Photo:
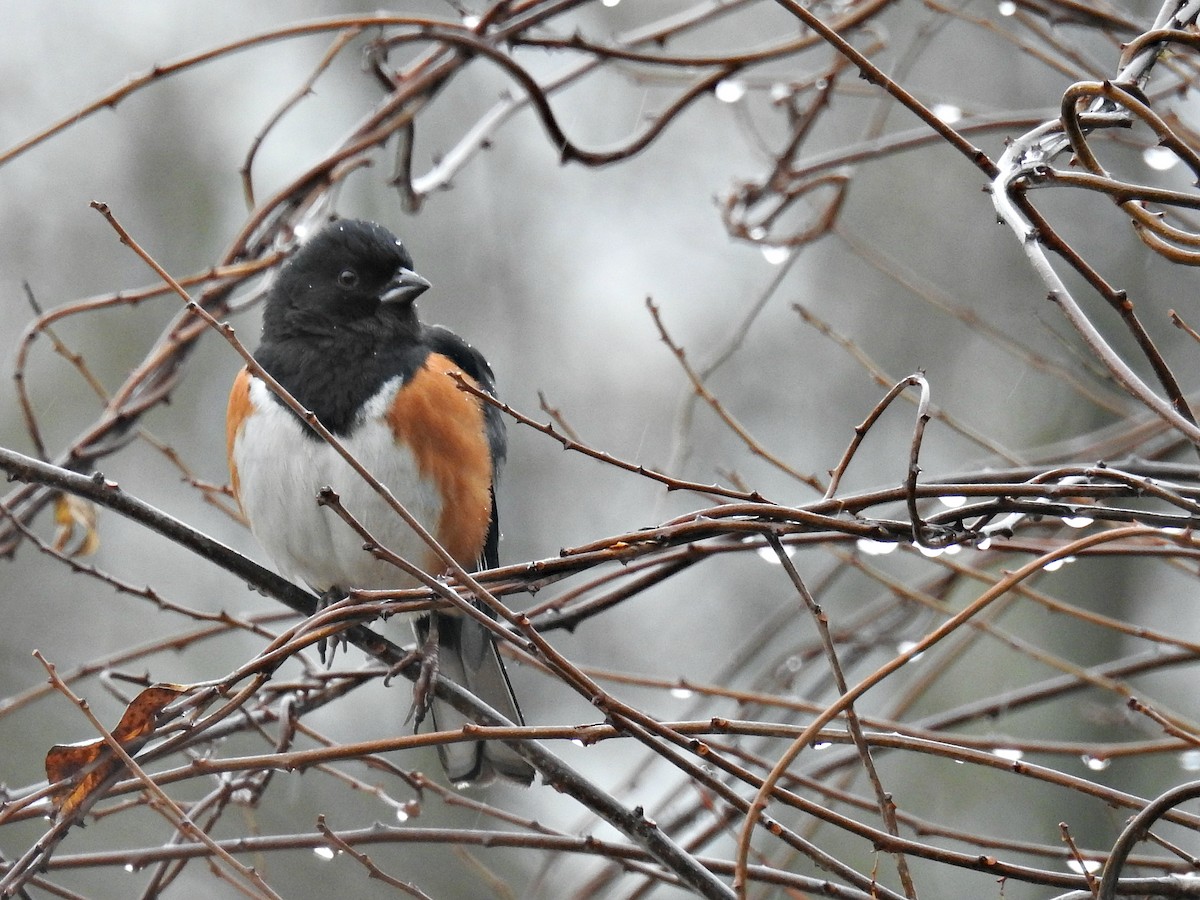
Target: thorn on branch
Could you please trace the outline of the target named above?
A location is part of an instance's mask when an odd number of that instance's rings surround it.
[[[99,471],[94,471],[90,477],[91,481],[98,487],[111,491],[119,491],[119,483],[109,480]]]

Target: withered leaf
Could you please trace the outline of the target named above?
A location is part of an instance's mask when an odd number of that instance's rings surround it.
[[[50,796],[60,818],[74,817],[81,814],[99,797],[101,790],[107,783],[123,774],[125,767],[100,738],[79,743],[53,746],[45,757],[45,769],[49,782],[57,786]],[[184,685],[157,684],[143,690],[129,703],[112,735],[128,753],[134,754],[144,745],[153,733],[158,717],[164,708],[187,691]]]
[[[54,550],[72,557],[87,556],[95,553],[99,546],[99,537],[97,527],[97,513],[95,505],[89,501],[71,494],[59,494],[54,501],[54,519],[57,527],[52,545]],[[81,532],[80,537],[76,537],[77,530]]]

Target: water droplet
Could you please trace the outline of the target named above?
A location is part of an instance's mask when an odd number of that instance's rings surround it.
[[[960,120],[963,116],[963,112],[961,108],[955,105],[947,103],[937,103],[930,109],[936,117],[947,124],[952,124]]]
[[[410,819],[410,814],[407,806],[403,805],[397,807],[395,812],[396,818],[399,822],[406,822]]]
[[[1181,752],[1179,759],[1181,768],[1186,771],[1194,772],[1195,771],[1200,771],[1200,750],[1194,749]]]
[[[133,863],[126,863],[124,866],[124,870],[128,873],[133,873],[137,871]]]
[[[1083,754],[1082,759],[1085,766],[1092,771],[1103,771],[1111,765],[1111,760],[1106,758],[1092,756],[1088,754]]]
[[[997,756],[1006,760],[1015,761],[1022,759],[1024,755],[1024,751],[1016,748],[995,748],[992,752]]]
[[[1053,572],[1058,570],[1067,564],[1075,561],[1076,557],[1072,556],[1069,556],[1054,560],[1048,563],[1043,567],[1043,571],[1048,572]]]
[[[620,0],[602,0],[602,5],[609,8],[616,7],[620,2]]]
[[[689,699],[694,696],[694,692],[690,689],[683,687],[677,687],[670,689],[671,696],[680,699]]]
[[[1013,16],[1017,10],[1017,5],[1015,0],[1002,0],[998,5],[998,11],[1001,16],[1008,17]]]
[[[1069,527],[1078,529],[1086,527],[1094,523],[1094,519],[1088,516],[1080,515],[1065,517],[1062,519],[1063,523]]]
[[[976,549],[983,551],[989,550],[994,540],[990,537],[985,537],[976,544]]]
[[[571,742],[574,745],[582,748],[586,748],[587,746],[586,742],[581,739],[572,739]]]
[[[334,849],[326,846],[318,846],[313,848],[314,854],[319,858],[327,861],[334,859],[335,855],[336,855]]]
[[[1071,858],[1067,860],[1067,867],[1077,874],[1090,873],[1096,873],[1101,867],[1101,862],[1094,860],[1083,860],[1081,865],[1079,860]]]
[[[792,93],[791,87],[784,83],[774,83],[770,89],[770,96],[773,101],[780,102],[787,99]]]
[[[757,555],[765,561],[774,565],[780,565],[781,563],[778,555],[774,549],[769,546],[764,546],[756,549]],[[784,553],[789,559],[795,554],[795,547],[784,545]]]
[[[473,30],[478,27],[481,21],[481,16],[474,14],[467,14],[462,17],[462,23],[465,28]]]
[[[1143,159],[1147,166],[1157,171],[1168,171],[1180,162],[1175,153],[1167,148],[1159,146],[1150,146],[1143,151]]]
[[[714,92],[717,99],[723,102],[730,103],[738,102],[746,93],[746,88],[744,83],[735,79],[722,79],[715,87]]]
[[[939,498],[941,503],[948,508],[954,509],[962,507],[967,502],[967,498],[962,495],[946,495]]]
[[[767,262],[772,265],[779,265],[785,262],[791,254],[790,248],[783,246],[766,245],[762,247],[762,255]]]
[[[874,556],[889,554],[897,550],[898,544],[891,541],[877,541],[869,539],[861,538],[856,542],[857,549],[864,554]]]
[[[919,644],[916,641],[906,640],[901,642],[897,645],[897,649],[900,654],[906,654],[915,648]],[[923,651],[911,657],[910,662],[915,662],[923,656]]]
[[[812,749],[817,750],[822,750],[832,746],[832,742],[826,741],[821,742],[817,742],[812,745]]]
[[[783,665],[786,671],[793,673],[799,672],[803,665],[803,661],[802,657],[795,655],[791,655],[784,661]]]
[[[766,237],[767,231],[765,227],[758,225],[750,228],[747,233],[749,238],[755,241],[759,241]]]
[[[935,558],[945,554],[945,548],[939,547],[929,547],[922,544],[915,544],[916,549],[924,556],[930,558]]]
[[[952,556],[960,553],[963,548],[961,544],[951,544],[944,548],[946,555]]]

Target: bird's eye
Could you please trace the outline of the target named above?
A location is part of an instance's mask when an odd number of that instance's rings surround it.
[[[359,283],[359,275],[354,269],[348,268],[342,270],[337,277],[337,282],[340,287],[347,289],[357,287]]]

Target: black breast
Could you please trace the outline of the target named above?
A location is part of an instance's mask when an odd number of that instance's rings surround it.
[[[385,383],[397,377],[408,379],[424,364],[429,350],[421,345],[404,342],[401,346],[365,348],[346,345],[337,341],[314,341],[310,338],[305,340],[282,340],[261,345],[255,355],[256,360],[307,410],[313,412],[321,423],[335,435],[343,438],[352,430],[362,405],[377,393]],[[304,429],[309,438],[320,440],[320,436],[310,429]],[[273,395],[274,400],[286,406],[281,399]]]

